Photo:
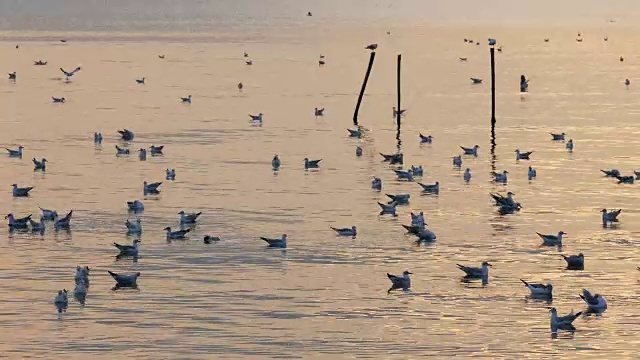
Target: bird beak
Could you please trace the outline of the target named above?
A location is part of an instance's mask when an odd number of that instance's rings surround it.
[[[408,274],[414,274],[412,272],[408,272]]]

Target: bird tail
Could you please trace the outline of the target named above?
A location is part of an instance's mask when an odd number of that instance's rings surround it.
[[[111,272],[113,271],[108,271],[108,272],[111,276],[115,278],[117,275],[118,274]]]
[[[581,311],[575,314],[576,317],[580,316],[583,312]]]
[[[202,213],[203,212],[198,212],[196,215],[196,217],[201,215]]]
[[[463,265],[457,264],[456,265],[461,269],[465,268],[464,267]]]
[[[529,286],[529,285],[525,280],[521,279],[519,280],[525,284],[525,286]]]
[[[388,278],[391,279],[394,277],[394,276],[388,273],[387,274]]]

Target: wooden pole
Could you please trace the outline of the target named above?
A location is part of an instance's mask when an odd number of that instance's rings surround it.
[[[496,144],[495,129],[496,122],[495,111],[496,102],[495,93],[495,50],[492,45],[490,48],[491,75],[491,151],[491,159],[492,171],[496,172],[495,165],[496,158],[495,153]]]
[[[358,114],[359,110],[364,94],[366,87],[372,68],[375,57],[375,51],[371,51],[370,58],[368,66],[362,86],[359,95],[354,113],[353,120],[353,124],[358,127]]]
[[[398,132],[400,130],[401,124],[401,108],[402,110],[401,103],[401,54],[398,54],[397,57],[397,110],[396,119]]]

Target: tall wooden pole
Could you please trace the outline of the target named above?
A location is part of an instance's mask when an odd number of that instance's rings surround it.
[[[496,123],[495,110],[496,105],[495,86],[495,50],[492,45],[490,48],[491,75],[491,150],[490,148],[491,156],[491,163],[492,171],[495,172],[496,170],[496,164],[495,166],[496,159],[495,150],[496,146],[496,142],[495,127]]]
[[[368,66],[362,86],[359,95],[354,113],[353,120],[353,124],[358,127],[358,114],[359,110],[364,94],[369,77],[371,72],[375,57],[375,51],[371,51],[370,58]]]
[[[400,136],[401,122],[401,108],[402,110],[401,103],[401,61],[402,57],[400,53],[397,56],[397,112],[396,116],[397,130],[396,138],[397,142],[397,152],[400,153],[401,151],[401,140]]]

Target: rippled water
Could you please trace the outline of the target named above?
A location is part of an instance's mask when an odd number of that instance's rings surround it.
[[[576,44],[574,28],[395,27],[389,37],[381,27],[350,25],[346,28],[272,29],[250,43],[216,40],[217,35],[72,33],[68,44],[41,40],[57,33],[23,35],[19,51],[6,33],[0,69],[18,72],[17,83],[0,81],[0,143],[7,147],[26,146],[23,160],[0,157],[1,207],[20,216],[38,213],[38,207],[75,211],[71,233],[48,230],[45,235],[15,234],[0,241],[3,280],[1,322],[6,331],[0,353],[8,357],[125,358],[369,358],[402,359],[431,355],[446,358],[459,355],[506,359],[564,357],[632,358],[638,344],[637,265],[639,220],[636,185],[620,185],[602,177],[598,170],[615,167],[628,174],[635,169],[640,129],[638,122],[636,37],[621,27],[582,28],[586,41]],[[584,308],[578,295],[584,287],[607,296],[611,308],[602,316],[577,319],[578,332],[550,339],[547,304],[530,301],[519,279],[554,283],[554,305],[563,313]],[[409,108],[400,134],[407,164],[425,165],[424,182],[441,181],[440,196],[421,196],[418,184],[398,182],[377,153],[395,151],[395,125],[390,113],[395,99],[395,54],[403,53],[403,106]],[[462,37],[485,39],[488,33],[498,38],[505,51],[497,55],[498,121],[495,169],[511,172],[508,187],[490,183],[488,50],[462,43]],[[142,199],[142,181],[163,181],[159,200],[146,199],[140,261],[114,261],[113,242],[130,243],[125,234],[126,200]],[[361,141],[346,138],[369,53],[361,48],[372,41],[381,44],[359,119],[371,132]],[[85,307],[71,301],[67,313],[57,314],[52,303],[56,290],[72,287],[76,264],[92,266],[92,282]],[[586,253],[586,271],[566,272],[557,248],[541,248],[535,232],[554,233],[562,229],[569,234],[562,254]],[[130,149],[165,144],[165,155],[139,162],[136,157],[116,158],[114,144],[119,144],[116,129],[127,127],[137,135]],[[411,211],[424,211],[429,225],[438,235],[437,243],[419,247],[402,232]],[[204,212],[188,241],[167,243],[162,228],[177,225],[178,210]],[[462,283],[455,263],[478,264],[485,259],[494,263],[489,286]],[[384,193],[411,192],[412,204],[401,208],[398,219],[378,218],[376,201],[385,201]],[[498,216],[487,193],[511,190],[525,208],[516,215]],[[480,145],[480,157],[463,159],[474,175],[470,184],[464,185],[461,172],[451,167],[451,156],[476,143]],[[406,268],[414,272],[412,292],[387,295],[387,272],[399,273]],[[106,272],[142,272],[139,291],[111,291],[114,282]],[[618,228],[601,229],[599,208],[624,208]],[[515,162],[514,149],[534,150],[531,164],[538,169],[538,180],[526,181],[527,162]],[[286,231],[291,245],[286,251],[268,250],[258,236],[277,236]],[[549,140],[549,131],[565,131],[575,142],[575,153]],[[329,226],[353,226],[360,230],[356,240],[335,237]],[[29,199],[12,199],[9,184],[36,186]],[[70,68],[78,64],[83,67],[70,84],[61,83],[58,67]],[[531,92],[523,97],[516,91],[520,73],[531,78]],[[304,172],[302,158],[323,158],[319,172]],[[31,157],[50,159],[46,174],[32,171]],[[369,190],[373,174],[383,177],[385,189],[381,195]],[[264,127],[250,127],[247,113],[265,113]],[[274,153],[282,156],[282,171],[274,176],[269,164]],[[433,145],[418,145],[418,132],[434,134]],[[103,147],[93,147],[92,132],[105,133]],[[222,237],[222,243],[203,245],[205,233]],[[176,182],[164,181],[164,169],[176,168]],[[314,119],[313,107],[326,107],[326,117]],[[68,103],[51,105],[50,96],[65,96]],[[243,50],[255,60],[252,68],[243,64]],[[354,157],[356,143],[365,147],[363,158]],[[192,105],[180,104],[179,96],[193,95]],[[320,52],[328,58],[324,69],[316,65]],[[486,79],[480,86],[469,85],[471,76]],[[50,61],[44,68],[31,65],[36,58]],[[146,86],[136,86],[134,78],[147,77]],[[629,76],[632,87],[626,91],[622,82]],[[235,89],[242,80],[245,92]],[[237,40],[248,36],[238,30]]]

